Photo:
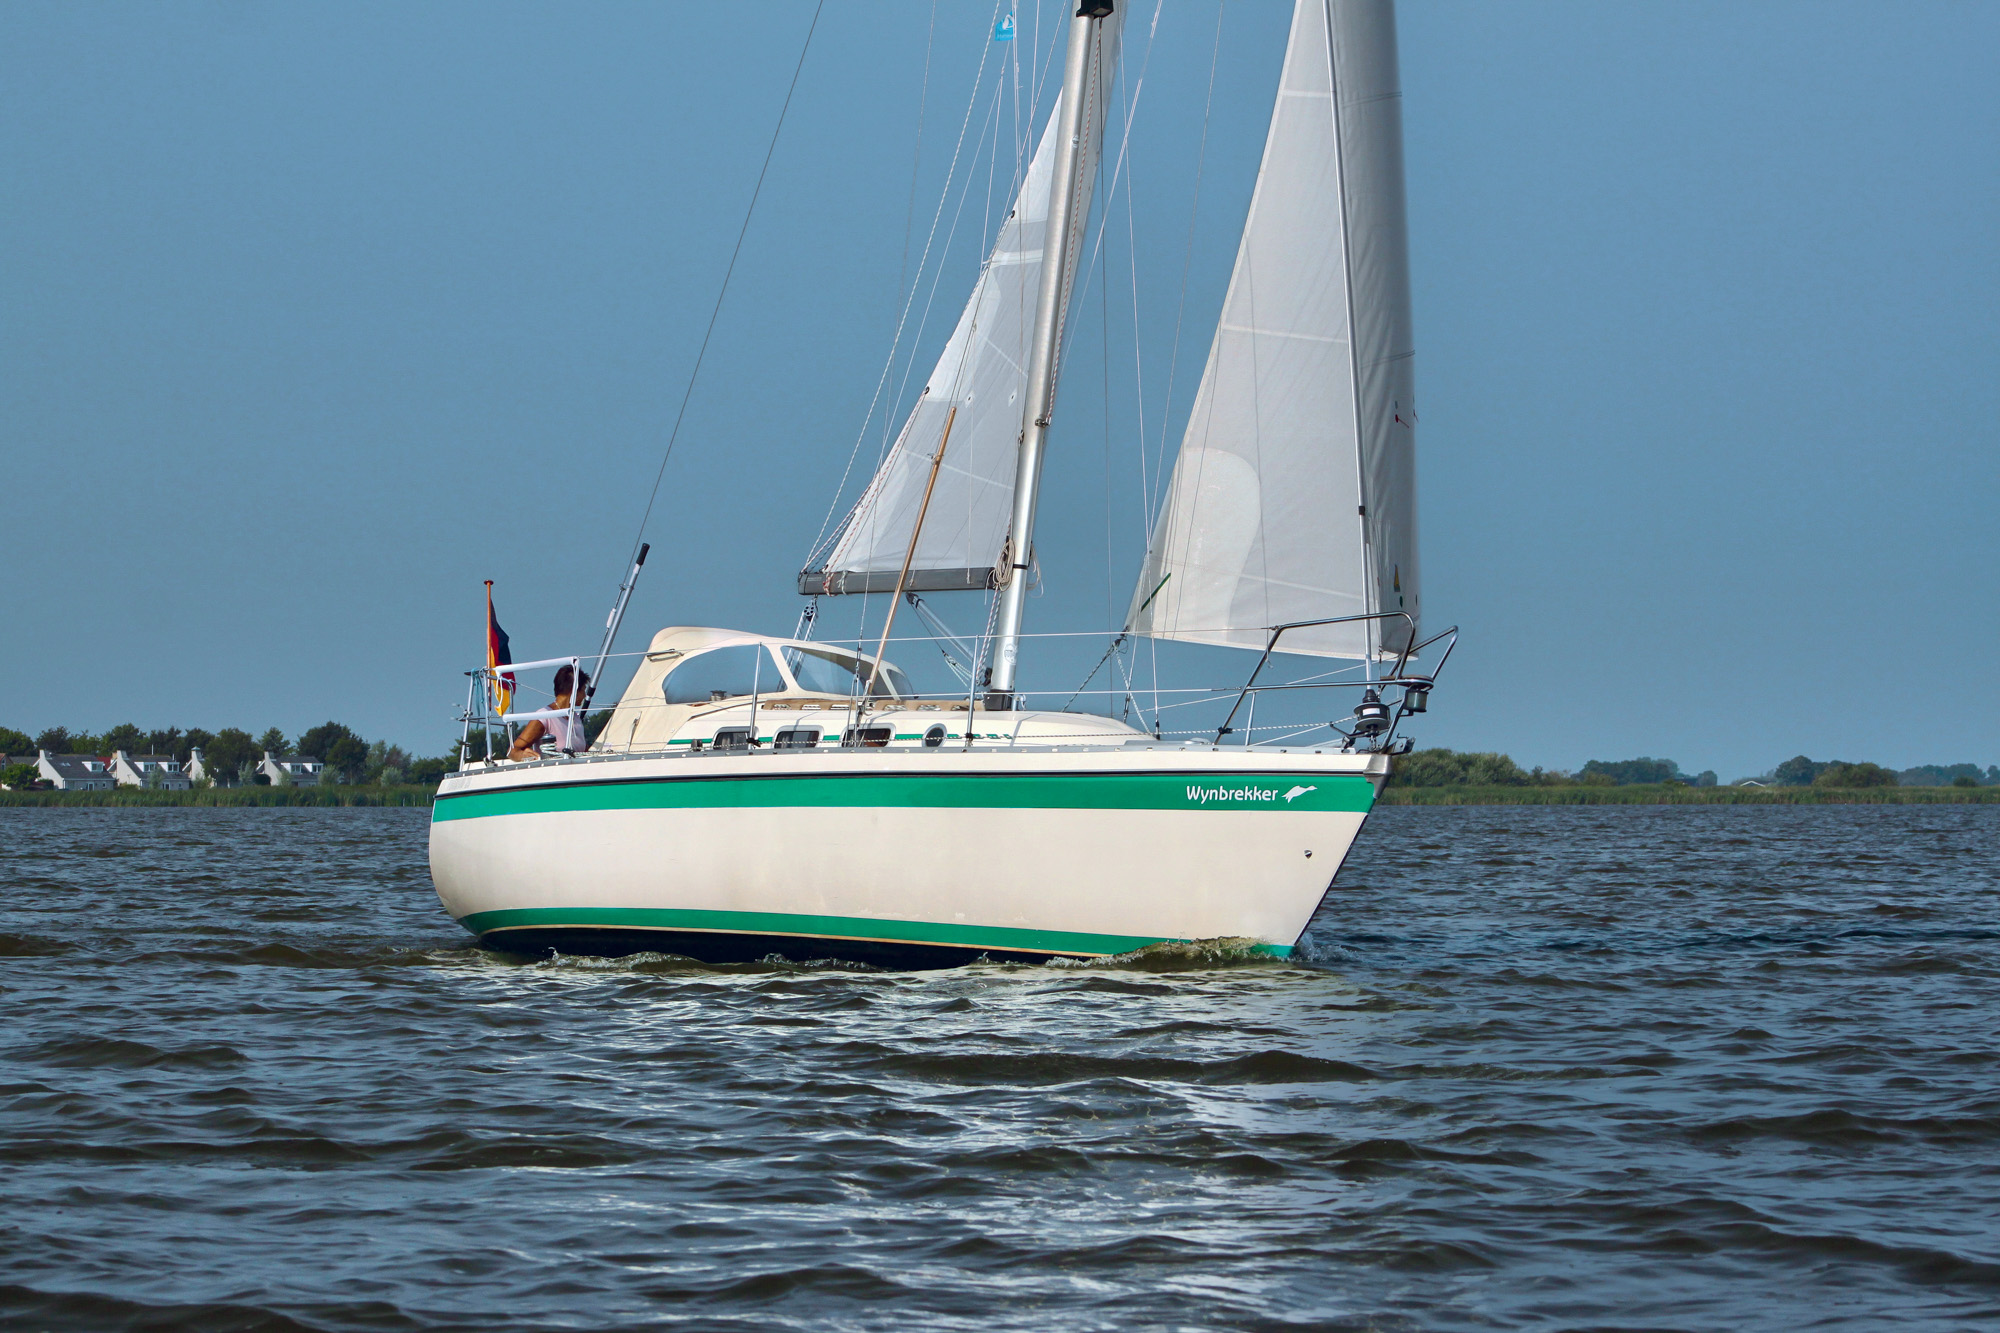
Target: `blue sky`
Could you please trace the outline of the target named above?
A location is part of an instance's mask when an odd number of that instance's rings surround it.
[[[251,5],[8,5],[0,23],[0,463],[6,492],[5,725],[306,727],[332,717],[428,753],[442,749],[479,643],[485,577],[523,657],[595,644],[812,12],[810,6]],[[1995,621],[2000,193],[2000,8],[1978,4],[1404,4],[1400,11],[1418,359],[1422,547],[1429,614],[1467,631],[1421,739],[1561,767],[1646,753],[1739,777],[1791,756],[2000,763]],[[791,584],[855,448],[991,30],[993,4],[827,5],[666,477],[625,648],[666,622],[789,631],[800,604]],[[1136,458],[1185,419],[1252,181],[1290,6],[1229,0],[1176,6],[1140,2],[1127,28],[1127,77],[1146,76],[1131,139],[1131,236],[1107,239],[1066,368],[1038,544],[1047,579],[1031,629],[1097,631],[1121,614],[1143,545]],[[914,349],[922,380],[988,239],[982,191],[933,254],[937,309]],[[1102,648],[1085,640],[1028,659],[1048,687],[1071,685]],[[1062,7],[1020,5],[1024,59]],[[1181,279],[1205,111],[1209,127],[1184,298]],[[1208,657],[1183,666],[1202,685],[1243,669]],[[1172,403],[1164,401],[1179,308],[1185,311]]]

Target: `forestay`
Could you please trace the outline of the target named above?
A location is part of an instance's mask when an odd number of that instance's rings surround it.
[[[1157,637],[1262,648],[1273,625],[1347,615],[1404,610],[1413,618],[1288,631],[1283,651],[1354,658],[1390,654],[1405,644],[1419,610],[1415,513],[1413,360],[1394,16],[1390,0],[1298,0],[1262,164],[1221,318],[1128,617],[1129,628]]]
[[[799,578],[799,592],[808,595],[893,591],[911,540],[937,449],[946,447],[906,585],[912,592],[989,588],[1005,541],[1013,495],[1032,324],[1042,269],[1060,103],[1058,99],[1005,222],[959,321],[888,456],[829,544],[813,554]],[[1078,170],[1092,180],[1103,134],[1105,101],[1115,69],[1119,23],[1106,21],[1090,68]],[[1077,252],[1088,208],[1076,213],[1069,252]],[[1067,311],[1074,268],[1065,277],[1060,309]]]

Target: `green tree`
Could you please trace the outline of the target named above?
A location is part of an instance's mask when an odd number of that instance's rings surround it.
[[[246,730],[226,728],[216,734],[204,749],[204,756],[210,770],[219,775],[236,773],[246,764],[254,765],[262,754],[257,742]]]
[[[1974,785],[1978,785],[1982,771],[1978,765],[1970,763],[1959,763],[1950,765],[1922,765],[1900,771],[1898,777],[1902,785],[1927,786],[1955,785],[1955,779],[1961,776],[1972,777]]]
[[[445,755],[440,757],[415,759],[409,764],[406,775],[409,782],[431,785],[438,783],[447,775],[457,771],[459,766],[458,741],[456,737]]]
[[[1952,779],[1951,786],[1955,788],[1976,788],[1981,785],[1977,778],[1964,774],[1960,774]]]
[[[144,753],[147,736],[133,724],[128,722],[113,727],[100,738],[99,747],[105,754],[121,750],[131,753]]]
[[[331,721],[306,731],[298,737],[297,752],[302,757],[323,760],[327,758],[329,748],[337,741],[344,739],[360,739],[351,729],[340,723]]]
[[[391,785],[403,782],[410,763],[410,756],[400,747],[377,741],[370,745],[368,763],[364,779]]]
[[[327,746],[324,759],[328,771],[338,774],[341,780],[350,783],[359,781],[367,769],[369,757],[369,747],[359,737],[350,735],[335,740]]]
[[[0,727],[0,754],[32,754],[36,747],[26,734],[9,728]]]
[[[0,784],[11,790],[18,791],[26,790],[32,787],[40,774],[37,766],[24,763],[13,763],[0,770]]]
[[[1797,786],[1811,785],[1829,765],[1818,763],[1801,754],[1776,766],[1773,772],[1773,780],[1780,785]]]
[[[1418,787],[1464,785],[1530,785],[1534,780],[1508,756],[1495,753],[1461,753],[1446,749],[1432,749],[1413,752],[1397,760],[1392,770],[1391,785]]]
[[[269,728],[257,741],[260,752],[268,752],[275,757],[282,757],[292,752],[292,745],[280,728]]]
[[[65,728],[59,726],[44,730],[36,739],[35,748],[54,754],[99,754],[104,752],[101,738],[85,733],[71,733]]]
[[[189,758],[190,751],[197,748],[203,750],[206,759],[216,739],[213,734],[199,728],[190,728],[182,737],[178,747],[174,752],[175,757],[184,762]]]
[[[1898,778],[1895,771],[1874,763],[1850,763],[1842,761],[1832,761],[1822,767],[1822,771],[1813,778],[1812,785],[1819,788],[1848,789],[1898,786]]]
[[[1680,771],[1677,763],[1671,760],[1642,757],[1623,761],[1589,761],[1583,767],[1581,775],[1602,774],[1611,778],[1615,785],[1656,784],[1678,779],[1684,782],[1689,780]]]
[[[360,780],[368,767],[370,756],[368,744],[350,728],[333,720],[304,732],[299,738],[297,748],[299,755],[323,761],[329,772],[350,783]]]

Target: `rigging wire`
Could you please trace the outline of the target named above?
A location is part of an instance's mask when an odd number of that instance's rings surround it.
[[[1146,466],[1146,429],[1140,308],[1138,286],[1135,189],[1128,178],[1125,194],[1128,240],[1128,273],[1132,312],[1132,342],[1134,373],[1142,528],[1142,558],[1144,545],[1150,541],[1150,530],[1144,528],[1144,498],[1149,492],[1149,481]],[[1124,110],[1128,133],[1134,109],[1129,100]],[[1156,4],[1155,23],[1161,6]],[[1107,291],[1110,280],[1107,266]]]
[[[1154,493],[1148,496],[1146,520],[1149,533],[1157,517],[1156,509],[1162,498],[1157,488],[1163,485],[1164,453],[1185,310],[1185,301],[1191,266],[1213,99],[1222,30],[1223,6],[1218,0],[1216,26],[1204,111],[1203,125],[1197,158],[1196,173],[1176,315],[1175,327],[1153,476]]]
[[[1203,127],[1197,156],[1195,186],[1190,208],[1190,218],[1184,253],[1184,265],[1177,302],[1175,328],[1151,482],[1151,493],[1144,498],[1145,520],[1149,541],[1165,496],[1164,454],[1168,428],[1172,413],[1172,396],[1178,368],[1178,355],[1184,323],[1185,306],[1205,163],[1223,21],[1223,0],[1217,0],[1216,24],[1204,108]],[[1155,716],[1159,710],[1158,636],[1147,635],[1148,642]]]
[[[1115,562],[1112,535],[1112,462],[1111,439],[1112,435],[1109,336],[1109,276],[1100,291],[1100,355],[1102,379],[1104,492],[1104,543],[1106,559],[1106,624],[1115,616],[1114,604]],[[1105,206],[1108,211],[1110,205],[1108,199]]]
[[[635,559],[642,540],[682,424],[750,225],[810,47],[825,0],[818,1],[787,91],[720,288],[686,385],[682,399],[634,541],[633,552]]]
[[[926,43],[910,185],[906,207],[906,222],[899,268],[898,292],[900,292],[908,280],[907,261],[914,221],[914,207],[920,175],[921,155],[927,108],[928,81],[931,68],[937,5],[936,0],[932,0],[926,38]]]
[[[997,79],[992,106],[972,151],[975,160],[959,193],[951,224],[946,233],[938,267],[934,272],[921,316],[912,339],[902,374],[892,402],[903,401],[913,372],[918,366],[918,354],[944,273],[944,260],[951,252],[967,201],[971,195],[977,167],[976,162],[987,142],[987,127],[993,130],[992,149],[988,157],[987,187],[981,216],[990,220],[993,170],[1000,151],[999,109],[1005,100],[1005,79]],[[877,487],[889,484],[887,461],[892,451],[892,414],[885,412],[875,475],[850,513],[849,523],[862,512],[864,504]],[[947,396],[957,401],[971,366],[969,359],[960,360]],[[873,590],[863,590],[859,623],[865,627],[874,595]],[[893,437],[894,448],[900,449],[915,413],[905,421],[905,433]],[[1015,178],[1022,178],[1018,143],[1015,147]],[[981,264],[982,280],[990,265],[990,257]],[[976,316],[969,330],[976,334],[978,323]],[[839,538],[829,543],[828,559]],[[889,614],[893,616],[896,603],[891,598]]]
[[[835,524],[841,498],[900,355],[911,309],[923,282],[944,210],[952,198],[965,135],[978,102],[988,59],[995,43],[986,42],[965,115],[916,276],[899,317],[890,352],[821,527],[812,544],[805,566],[809,568],[839,542],[843,529],[864,506],[869,488],[848,509],[846,518]],[[1036,124],[1034,114],[1047,79],[1056,66],[1053,45],[1067,32],[1067,24],[1053,24],[1049,36],[1051,47],[1045,59],[1040,37],[1039,6],[1030,12],[1032,28],[1028,35],[1028,91],[1024,98],[1020,88],[1022,64],[1019,41],[1011,44],[1003,57],[990,113],[972,153],[976,159],[985,145],[985,129],[991,127],[995,131],[989,167],[987,215],[991,216],[992,173],[999,157],[1000,110],[1005,103],[1011,69],[1014,92],[1012,107],[1012,176],[1009,197],[1017,197],[1023,182]],[[891,403],[903,401],[916,366],[916,356],[931,315],[944,266],[941,258],[937,271],[932,273],[922,312],[901,375],[897,377]],[[883,436],[878,452],[876,481],[881,481],[880,468],[892,449],[893,409],[882,418]],[[959,187],[958,200],[944,246],[948,254],[963,214],[966,187]],[[997,17],[1004,0],[999,0],[993,12]],[[1024,128],[1022,118],[1025,111],[1029,118]],[[1159,17],[1156,5],[1154,28]]]
[[[976,163],[969,171],[966,183],[960,187],[951,225],[947,230],[938,268],[933,272],[923,311],[911,339],[909,352],[892,401],[901,402],[907,394],[911,377],[918,365],[918,354],[944,273],[944,261],[951,251],[972,187],[972,173],[978,169]],[[998,160],[1000,140],[999,108],[1005,99],[1005,83],[997,83],[993,103],[972,152],[976,159],[986,144],[986,129],[993,129],[993,146],[988,158],[988,179],[982,217],[991,218],[993,164]],[[878,455],[878,468],[889,452],[891,415],[885,411],[883,440]],[[1018,144],[1016,146],[1016,190],[1021,173]],[[990,257],[981,262],[982,277],[990,261]],[[959,374],[966,372],[962,363]],[[947,195],[951,185],[947,180]]]
[[[1122,632],[1115,638],[1089,674],[1084,679],[1064,703],[1059,711],[1068,711],[1069,705],[1075,701],[1084,691],[1097,674],[1125,642],[1127,636]]]
[[[954,149],[915,278],[905,298],[880,376],[823,521],[806,561],[807,568],[821,554],[827,542],[827,530],[832,525],[862,443],[867,438],[876,408],[895,368],[905,326],[924,273],[964,147],[964,137],[980,102],[985,70],[994,42],[982,42],[982,53]],[[995,0],[994,15],[998,16],[1001,0]]]
[[[1137,80],[1126,80],[1123,61],[1119,62],[1118,78],[1128,94],[1121,106],[1123,118],[1118,155],[1108,178],[1099,170],[1096,183],[1102,207],[1097,211],[1098,223],[1087,260],[1081,263],[1081,277],[1075,281],[1071,304],[1080,308],[1093,281],[1109,224],[1111,208],[1122,180],[1130,213],[1131,184],[1126,166],[1136,110],[1143,88],[1164,0],[1156,0]],[[1107,620],[1116,613],[1111,609],[1113,557],[1110,538],[1108,297],[1108,267],[1106,285],[1100,292],[1106,427],[1106,492]],[[1064,319],[1057,364],[1065,364],[1080,330],[1081,321]],[[1138,355],[1135,325],[1135,365]],[[1143,424],[1140,448],[1143,457]]]
[[[1135,208],[1134,200],[1136,191],[1128,172],[1124,194],[1127,214],[1128,248],[1128,271],[1133,320],[1132,344],[1135,384],[1136,435],[1142,522],[1141,545],[1141,566],[1143,570],[1145,548],[1150,542],[1150,531],[1144,524],[1145,499],[1150,485],[1146,468],[1146,444],[1145,399],[1138,278]],[[1124,716],[1129,720],[1130,711],[1136,705],[1131,690],[1135,654],[1118,653],[1118,648],[1129,643],[1129,635],[1121,634],[1108,651],[1117,654],[1113,669],[1124,678],[1126,705]],[[1157,0],[1149,31],[1147,53],[1142,65],[1141,86],[1145,66],[1150,60],[1150,54],[1164,0]],[[1129,140],[1137,97],[1136,90],[1125,104],[1125,138]],[[1107,504],[1107,557],[1111,545],[1109,508]],[[1107,260],[1106,292],[1110,280]],[[1121,144],[1121,161],[1125,154]],[[1139,710],[1144,721],[1144,709]]]
[[[950,255],[972,186],[976,165],[976,160],[958,194],[958,201],[944,239],[939,265],[933,273],[922,313],[910,342],[909,354],[891,402],[900,402],[906,392],[910,377],[917,365],[917,356],[944,272],[944,257]],[[893,418],[886,410],[883,417],[883,436],[873,477],[843,522],[807,562],[825,556],[830,559],[842,536],[863,510],[870,496],[890,481],[884,465],[893,448],[890,430]],[[997,80],[992,105],[973,149],[973,158],[977,159],[986,143],[988,127],[993,131],[993,157],[997,159],[999,147],[999,108],[1004,99],[1004,82]],[[874,595],[871,590],[861,593],[860,625],[865,626]],[[862,437],[858,437],[853,452],[857,453],[868,424],[864,418]],[[940,217],[944,198],[949,197],[950,183],[947,179],[946,194],[940,201]],[[968,369],[962,363],[957,374],[962,377]],[[953,381],[952,394],[956,397],[959,381]],[[989,213],[991,192],[990,179],[987,194]],[[894,443],[900,446],[902,435],[894,437]],[[839,497],[837,492],[833,504],[837,506]],[[892,366],[895,352],[892,347]]]

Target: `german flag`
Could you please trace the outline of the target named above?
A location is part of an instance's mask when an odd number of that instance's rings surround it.
[[[488,618],[487,633],[487,648],[488,686],[501,714],[510,711],[515,687],[515,677],[510,673],[500,674],[496,677],[490,674],[511,663],[510,639],[498,622],[492,604],[492,581],[486,581]]]

